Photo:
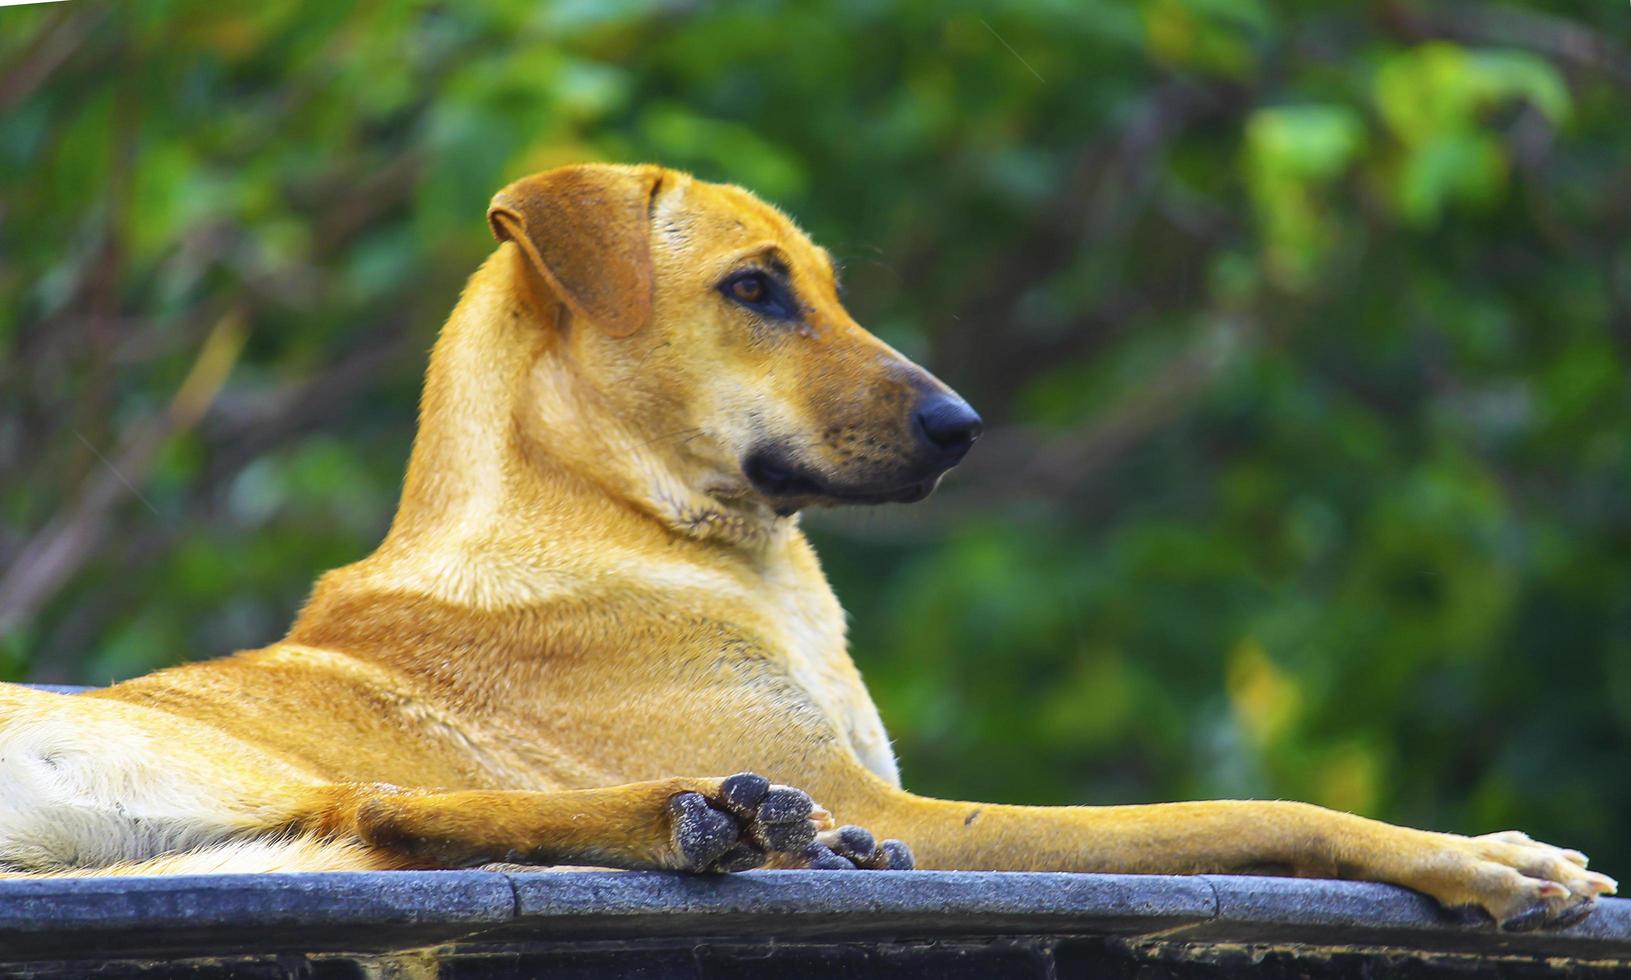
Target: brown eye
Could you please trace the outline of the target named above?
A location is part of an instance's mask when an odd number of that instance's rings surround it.
[[[786,284],[773,279],[765,272],[748,270],[721,281],[717,287],[725,298],[751,311],[762,318],[777,320],[790,320],[794,318],[798,309]]]

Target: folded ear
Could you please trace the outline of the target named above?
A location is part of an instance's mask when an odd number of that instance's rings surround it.
[[[649,244],[651,199],[662,179],[659,168],[603,165],[580,165],[560,168],[520,179],[504,188],[494,197],[487,216],[496,239],[515,242],[560,300],[579,317],[592,322],[612,337],[626,337],[642,329],[651,317],[653,284]]]

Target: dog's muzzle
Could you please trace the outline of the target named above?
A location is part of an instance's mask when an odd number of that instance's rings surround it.
[[[743,473],[755,489],[767,498],[789,501],[811,501],[824,500],[848,503],[914,502],[929,496],[944,473],[963,459],[981,432],[982,420],[965,401],[951,393],[935,392],[924,397],[915,410],[910,423],[918,447],[907,466],[884,479],[862,483],[840,483],[801,463],[781,447],[770,445],[757,446],[743,461]]]

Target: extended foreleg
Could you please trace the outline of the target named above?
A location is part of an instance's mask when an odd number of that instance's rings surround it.
[[[1271,873],[1391,882],[1426,893],[1448,908],[1479,908],[1510,929],[1565,925],[1585,917],[1597,896],[1615,891],[1614,880],[1586,869],[1586,856],[1509,832],[1473,837],[1414,830],[1302,803],[1275,801],[1222,801],[1099,807],[1028,807],[946,801],[914,796],[856,771],[861,791],[834,797],[840,813],[910,842],[921,867],[951,869],[1087,871],[1134,873]]]
[[[725,778],[674,778],[592,789],[551,792],[406,790],[375,784],[328,786],[317,788],[297,830],[339,838],[353,838],[411,867],[462,867],[492,862],[702,871],[739,871],[771,863],[780,867],[832,867],[849,842],[868,837],[854,828],[833,829],[831,817],[799,789],[772,785],[760,776],[745,773]],[[910,866],[909,854],[897,846],[897,850],[878,849],[869,867]]]

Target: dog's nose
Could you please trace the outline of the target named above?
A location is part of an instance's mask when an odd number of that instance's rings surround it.
[[[961,397],[947,393],[935,393],[927,396],[920,404],[915,415],[916,424],[923,438],[950,464],[954,464],[964,456],[982,431],[982,419]]]

